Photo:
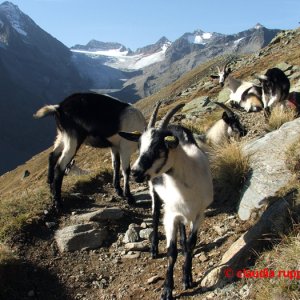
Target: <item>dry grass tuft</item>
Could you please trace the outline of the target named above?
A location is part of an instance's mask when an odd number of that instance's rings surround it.
[[[272,109],[271,115],[268,121],[268,129],[271,131],[279,129],[284,123],[294,120],[297,116],[297,115],[296,111],[288,108],[284,109],[283,109],[279,106],[277,106]]]
[[[289,147],[285,154],[286,156],[286,164],[290,171],[299,178],[300,176],[300,140],[299,140]]]
[[[300,280],[299,282],[300,272],[299,264],[300,258],[300,230],[299,225],[295,225],[293,232],[289,236],[285,236],[281,242],[270,251],[262,255],[257,262],[254,270],[265,270],[263,269],[273,270],[275,275],[273,278],[267,278],[247,279],[248,283],[253,283],[251,290],[250,298],[255,300],[272,299],[287,299],[296,300],[300,299]]]
[[[215,147],[212,153],[212,161],[211,166],[214,180],[215,184],[215,193],[218,200],[225,201],[232,201],[236,202],[239,198],[241,190],[248,174],[250,169],[249,157],[245,156],[242,152],[241,148],[241,144],[237,142],[230,143],[226,143],[221,146]]]

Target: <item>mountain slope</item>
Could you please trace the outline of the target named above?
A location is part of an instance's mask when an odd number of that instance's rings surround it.
[[[100,150],[83,146],[76,157],[76,165],[82,169],[90,171],[90,175],[65,177],[63,186],[65,210],[62,216],[52,215],[46,210],[51,201],[46,183],[48,150],[39,154],[25,164],[7,174],[0,176],[1,216],[0,236],[13,239],[11,248],[20,259],[0,266],[0,275],[4,280],[0,292],[4,294],[3,299],[27,299],[29,294],[37,295],[41,298],[73,299],[77,298],[98,299],[106,298],[135,299],[159,299],[165,273],[166,253],[164,236],[162,234],[160,244],[161,256],[153,261],[148,252],[142,252],[139,257],[132,255],[128,257],[121,241],[130,223],[140,224],[148,221],[151,214],[151,202],[140,202],[136,207],[128,207],[123,201],[112,194],[110,158],[109,150]],[[196,286],[188,291],[181,290],[182,270],[180,266],[184,256],[179,255],[175,270],[175,279],[176,297],[187,299],[239,299],[243,298],[266,299],[272,295],[286,299],[299,299],[299,290],[294,281],[287,278],[283,281],[255,278],[242,280],[219,289],[208,291],[200,288],[200,281],[208,270],[220,263],[223,255],[240,235],[244,233],[251,224],[242,222],[237,218],[235,212],[223,206],[217,211],[209,210],[202,225],[193,262],[193,273]],[[78,251],[71,253],[58,253],[53,237],[56,229],[72,224],[72,218],[86,212],[113,206],[121,207],[124,211],[124,218],[118,221],[103,222],[100,226],[109,229],[109,237],[102,249]],[[280,33],[269,45],[253,55],[245,55],[233,64],[233,75],[245,79],[253,79],[253,74],[261,74],[267,69],[282,63],[293,67],[288,69],[292,87],[299,86],[300,70],[300,29]],[[181,103],[197,102],[199,96],[209,96],[213,99],[217,98],[221,88],[210,81],[209,75],[215,70],[215,66],[224,62],[227,57],[219,57],[200,65],[157,93],[135,103],[148,117],[158,99],[165,99],[159,114],[160,116],[176,104]],[[299,260],[299,245],[296,243],[297,254],[290,265],[284,264],[291,255],[281,255],[292,246],[287,239],[286,249],[280,245],[281,253],[270,253],[259,258],[263,264],[253,266],[253,270],[275,269],[280,270],[292,270]],[[241,115],[251,119],[253,123],[251,130],[265,129],[265,123],[255,122],[259,118],[263,120],[263,112],[249,113],[236,111]],[[299,241],[299,225],[293,223],[298,235],[292,240]],[[21,234],[16,230],[15,223],[24,225]],[[290,191],[289,196],[299,195],[299,189]],[[30,176],[22,179],[25,170],[30,170]],[[185,112],[181,112],[182,123],[186,120]],[[145,192],[144,187],[139,186],[140,196]],[[255,251],[255,259],[248,262],[252,265],[259,254]],[[287,293],[294,293],[294,298],[289,297]],[[0,258],[4,250],[0,246]],[[194,115],[198,119],[203,116]]]
[[[32,120],[32,115],[38,107],[46,103],[57,103],[70,93],[87,88],[89,84],[79,74],[72,62],[71,53],[67,47],[40,28],[26,15],[20,11],[18,7],[9,2],[4,2],[0,7],[0,51],[1,81],[0,117],[4,125],[1,129],[1,135],[2,141],[0,151],[0,157],[8,157],[0,166],[0,173],[7,171],[51,144],[54,134],[54,126],[50,120],[37,123]]]
[[[256,26],[248,30],[232,35],[225,35],[217,33],[208,33],[198,30],[193,33],[186,33],[181,37],[172,43],[166,52],[164,60],[143,69],[143,74],[125,82],[124,89],[112,95],[126,98],[129,89],[134,96],[136,100],[146,97],[158,91],[162,88],[175,81],[185,73],[191,70],[200,64],[205,62],[215,57],[232,53],[237,55],[256,52],[267,45],[280,30],[274,29],[268,29],[257,23]]]

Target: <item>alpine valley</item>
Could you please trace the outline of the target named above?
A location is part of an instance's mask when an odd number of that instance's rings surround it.
[[[268,29],[258,23],[252,28],[235,34],[229,35],[213,32],[208,32],[198,29],[192,32],[184,34],[175,41],[171,41],[164,36],[155,43],[133,51],[122,44],[92,40],[85,45],[74,45],[70,49],[39,27],[34,21],[11,2],[5,2],[0,5],[0,96],[1,141],[0,156],[6,158],[0,165],[0,174],[12,169],[32,156],[50,146],[53,141],[55,133],[55,125],[52,119],[46,119],[37,123],[31,116],[41,105],[58,103],[71,93],[90,90],[103,93],[107,93],[124,101],[134,103],[160,90],[197,66],[213,58],[227,54],[240,55],[257,52],[268,44],[280,30],[276,29]]]

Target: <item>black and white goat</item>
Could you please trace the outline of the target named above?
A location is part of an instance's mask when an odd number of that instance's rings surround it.
[[[260,75],[257,77],[260,81],[262,86],[262,99],[266,115],[270,115],[270,109],[275,105],[280,103],[284,106],[284,101],[288,99],[290,86],[290,82],[284,72],[278,68],[271,68],[266,71],[265,75]]]
[[[231,92],[230,99],[226,102],[233,102],[233,104],[237,105],[242,108],[248,112],[260,111],[264,107],[261,100],[262,96],[262,91],[261,87],[251,82],[243,81],[235,78],[230,75],[232,69],[227,68],[228,62],[221,69],[217,66],[218,75],[211,75],[211,78],[219,80],[219,84],[223,87],[228,88]]]
[[[139,141],[139,156],[135,162],[132,169],[132,174],[137,182],[149,181],[151,196],[152,194],[153,212],[153,224],[154,230],[151,251],[154,258],[158,256],[158,225],[160,214],[160,210],[161,200],[164,204],[164,226],[167,243],[168,267],[162,297],[165,300],[173,299],[172,294],[174,286],[173,271],[177,256],[177,232],[180,231],[182,250],[185,256],[185,262],[183,268],[183,283],[185,288],[190,288],[192,285],[192,261],[193,251],[196,244],[198,229],[203,218],[205,209],[210,205],[213,200],[213,186],[211,173],[207,156],[196,144],[192,134],[188,129],[178,125],[168,125],[171,118],[183,105],[179,105],[167,113],[158,128],[154,128],[157,113],[159,105],[158,104],[154,111],[147,127],[146,131],[141,134],[120,132],[121,136],[130,140]],[[186,237],[185,225],[191,224],[191,230],[188,239]]]
[[[224,104],[215,101],[214,103],[218,105],[224,109],[221,119],[216,122],[213,126],[208,129],[205,135],[205,142],[211,145],[220,145],[225,142],[232,138],[237,139],[246,135],[248,133],[244,127],[240,122],[239,117],[230,109]]]
[[[136,144],[121,138],[117,133],[123,130],[144,130],[146,123],[144,117],[140,111],[128,104],[108,96],[94,93],[78,93],[70,96],[57,105],[47,105],[38,110],[34,116],[36,118],[42,118],[49,115],[54,115],[56,120],[57,128],[57,136],[53,150],[49,156],[48,181],[54,200],[54,205],[58,210],[61,205],[61,187],[66,168],[69,165],[82,143],[101,148],[110,147],[114,172],[113,181],[114,187],[118,195],[126,197],[130,204],[134,201],[129,189],[130,159],[131,154],[137,149]],[[124,179],[124,194],[120,184],[120,162]]]

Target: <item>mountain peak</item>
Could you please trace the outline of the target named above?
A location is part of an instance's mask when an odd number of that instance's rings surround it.
[[[157,44],[163,44],[171,42],[164,36],[160,38],[156,43]]]
[[[13,2],[6,1],[1,4],[0,5],[0,10],[2,10],[10,12],[16,12],[20,14],[21,12],[21,11],[18,6],[12,3]]]
[[[259,23],[258,23],[252,28],[258,29],[263,28],[265,27],[261,24]]]
[[[6,1],[1,4],[0,5],[0,13],[2,13],[7,20],[14,29],[20,34],[27,37],[27,33],[24,28],[24,15],[22,11],[20,10],[18,6],[8,1]]]

